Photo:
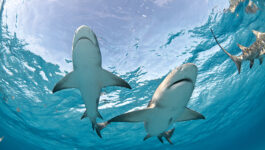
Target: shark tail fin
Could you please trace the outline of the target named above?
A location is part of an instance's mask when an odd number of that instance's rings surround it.
[[[214,34],[213,30],[211,29],[210,29],[213,36],[216,42],[221,49],[233,60],[236,65],[239,75],[241,70],[242,59],[240,57],[232,55],[221,46],[216,37]]]
[[[95,127],[97,135],[101,138],[102,138],[101,133],[100,131],[106,127],[109,123],[108,120],[107,122],[99,123],[97,123],[97,125]]]

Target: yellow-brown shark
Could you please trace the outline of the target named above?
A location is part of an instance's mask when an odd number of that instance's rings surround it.
[[[221,49],[235,62],[235,63],[237,67],[239,75],[240,73],[242,61],[250,61],[250,68],[252,68],[254,64],[254,59],[259,59],[261,65],[265,56],[265,33],[259,32],[255,30],[252,30],[253,34],[256,36],[256,40],[250,47],[246,47],[239,44],[237,44],[238,46],[242,51],[242,55],[238,56],[231,55],[228,51],[223,48],[218,41],[212,29],[210,29],[216,42]]]
[[[256,12],[258,9],[257,5],[254,3],[252,3],[254,2],[250,0],[248,4],[245,9],[245,12],[248,13],[256,13]]]
[[[258,9],[257,5],[254,3],[252,2],[254,1],[249,0],[249,2],[245,9],[245,12],[248,13],[256,13],[256,12]],[[234,13],[237,7],[240,3],[246,1],[244,0],[229,0],[230,5],[229,8],[230,12]]]

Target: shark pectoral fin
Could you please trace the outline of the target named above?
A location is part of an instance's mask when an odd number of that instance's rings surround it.
[[[109,120],[108,122],[142,122],[146,121],[149,117],[152,117],[153,111],[155,109],[150,108],[146,108],[146,109],[137,110],[123,114],[115,117]]]
[[[179,118],[176,119],[176,122],[178,122],[192,120],[205,119],[205,117],[201,114],[188,108],[185,108],[184,112],[182,114]]]
[[[263,58],[259,58],[260,64],[260,66],[263,62]]]
[[[131,89],[131,86],[124,80],[110,72],[104,69],[102,69],[102,80],[103,84],[102,82],[103,86],[102,84],[103,87],[110,86],[119,86]]]
[[[260,33],[261,35],[261,33],[255,30],[252,30],[253,33],[256,37],[258,40]]]
[[[254,59],[250,60],[250,69],[253,67],[254,63]]]
[[[74,72],[71,72],[69,73],[63,78],[58,82],[57,83],[54,87],[52,92],[54,93],[61,90],[69,88],[77,88],[78,86],[78,85],[75,78]]]

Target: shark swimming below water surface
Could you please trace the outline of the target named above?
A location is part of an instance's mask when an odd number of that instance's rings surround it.
[[[81,118],[82,119],[88,117],[92,123],[92,129],[97,128],[96,119],[98,117],[102,119],[102,117],[98,111],[98,106],[100,94],[102,88],[108,86],[120,86],[125,87],[131,89],[130,85],[125,81],[119,77],[101,67],[101,55],[99,47],[98,41],[95,34],[88,26],[82,25],[75,32],[73,40],[72,49],[73,71],[69,73],[62,79],[56,84],[53,90],[53,93],[64,89],[71,88],[76,88],[80,90],[83,100],[85,104],[86,110]]]
[[[147,108],[130,112],[125,113],[115,117],[111,119],[106,122],[98,124],[99,130],[96,132],[100,135],[100,130],[106,127],[109,124],[113,122],[144,122],[145,129],[148,135],[143,139],[145,140],[153,136],[157,136],[159,140],[163,143],[162,137],[165,137],[168,142],[172,144],[170,138],[175,130],[173,129],[166,131],[170,126],[176,122],[201,119],[205,119],[205,117],[199,113],[188,108],[187,109],[187,105],[194,89],[195,83],[197,76],[197,67],[193,64],[185,64],[175,69],[170,73],[167,76],[162,82],[156,90],[152,98],[147,107]]]
[[[263,60],[265,56],[265,33],[259,32],[254,30],[252,31],[255,36],[256,36],[256,40],[250,47],[246,47],[239,44],[238,43],[238,47],[242,50],[243,55],[237,56],[232,55],[226,50],[221,46],[216,37],[212,29],[210,29],[215,40],[219,47],[233,60],[237,67],[239,75],[241,70],[241,65],[243,61],[250,61],[250,68],[252,68],[254,64],[254,59],[259,59],[260,63],[260,66],[263,62]]]
[[[249,2],[247,6],[245,8],[245,12],[248,13],[256,13],[256,12],[258,9],[257,5],[251,0],[249,0]],[[236,9],[240,3],[246,1],[244,0],[229,0],[230,5],[229,7],[229,11],[233,13],[234,13]]]

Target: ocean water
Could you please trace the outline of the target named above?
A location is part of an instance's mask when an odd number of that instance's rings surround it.
[[[265,0],[253,0],[260,9],[254,14],[246,14],[244,8],[248,2],[241,3],[233,14],[223,10],[229,6],[228,1],[194,1],[188,2],[177,0],[173,2],[168,0],[142,1],[89,1],[80,3],[68,1],[62,4],[55,0],[44,2],[37,1],[21,2],[17,5],[17,1],[1,1],[0,56],[0,137],[5,136],[0,145],[0,150],[59,149],[167,149],[190,150],[265,150],[265,144],[265,78],[265,64],[260,65],[256,60],[253,68],[249,70],[249,62],[244,62],[239,76],[235,65],[230,59],[216,44],[209,29],[212,28],[221,44],[232,54],[237,55],[241,54],[241,50],[237,47],[237,43],[249,47],[256,39],[252,33],[253,29],[265,33]],[[92,28],[98,36],[103,60],[103,67],[122,77],[132,86],[132,90],[119,87],[109,87],[102,90],[99,107],[99,111],[104,119],[97,122],[102,122],[127,111],[147,106],[155,90],[170,70],[184,63],[195,63],[199,69],[196,86],[190,101],[187,107],[202,113],[207,119],[176,123],[171,128],[176,127],[174,134],[171,139],[174,145],[160,143],[156,137],[143,141],[146,134],[143,123],[113,123],[102,131],[103,138],[101,140],[92,129],[89,119],[79,120],[85,109],[79,90],[69,89],[54,94],[50,93],[56,82],[62,78],[64,74],[71,70],[71,42],[75,29],[82,24],[86,24]],[[38,35],[42,40],[42,47],[35,45],[37,40],[29,39],[27,35]],[[43,19],[44,14],[50,16]],[[23,16],[28,12],[28,17]],[[27,10],[22,14],[23,9]]]

